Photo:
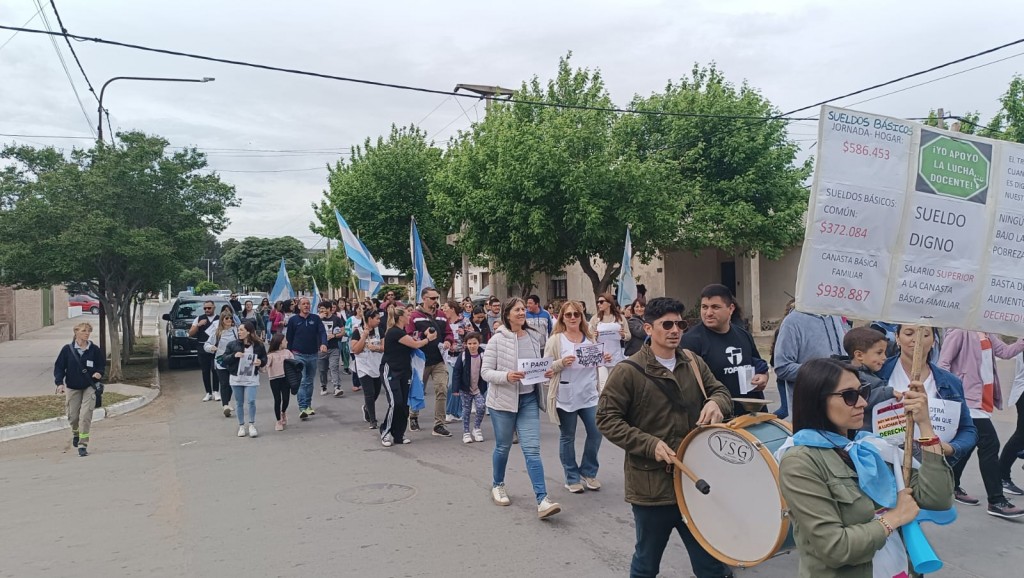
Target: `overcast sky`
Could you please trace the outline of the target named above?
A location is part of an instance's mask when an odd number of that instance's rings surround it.
[[[687,74],[695,63],[715,62],[731,81],[747,81],[782,110],[791,110],[1020,38],[1020,0],[989,0],[969,4],[942,0],[837,2],[829,0],[523,1],[515,3],[388,1],[383,2],[194,0],[167,2],[56,0],[67,30],[81,35],[372,80],[450,90],[459,82],[517,87],[534,74],[550,79],[560,57],[572,49],[574,65],[601,69],[615,104],[626,106],[633,95],[660,91],[667,80]],[[138,129],[168,137],[173,146],[194,145],[210,151],[210,165],[237,188],[242,206],[231,210],[225,237],[294,235],[310,247],[323,241],[309,231],[310,203],[319,201],[326,184],[326,164],[366,138],[388,133],[391,124],[418,123],[441,144],[483,111],[472,101],[250,69],[81,42],[73,43],[96,90],[112,76],[216,77],[212,84],[177,84],[121,81],[110,86],[104,99],[115,129]],[[88,115],[83,115],[49,37],[21,33],[0,50],[0,133],[91,137],[96,120],[96,105],[62,40],[59,44]],[[1024,68],[1024,58],[1015,58],[854,106],[859,101],[1023,52],[1022,45],[836,104],[893,116],[918,117],[938,106],[957,114],[979,109],[983,122],[991,116],[1014,73]],[[36,0],[0,0],[0,24],[19,26],[38,12]],[[89,140],[0,137],[0,141],[85,147]],[[815,123],[797,123],[790,132],[805,147],[814,143]],[[218,149],[316,150],[298,153],[267,153]],[[42,1],[51,26],[58,26],[48,1]],[[27,26],[43,28],[40,14]],[[10,31],[0,31],[0,45],[10,38]]]

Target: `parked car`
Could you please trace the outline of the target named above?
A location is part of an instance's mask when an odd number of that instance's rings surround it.
[[[224,298],[213,296],[189,296],[177,299],[173,304],[169,313],[164,314],[162,318],[166,321],[166,332],[168,359],[168,367],[172,369],[179,366],[185,359],[197,359],[197,353],[201,345],[196,338],[188,336],[188,331],[192,324],[202,312],[203,303],[212,300],[215,306],[214,312],[218,314],[224,305],[228,305],[228,301]]]
[[[92,314],[98,314],[100,310],[100,303],[96,298],[86,294],[80,294],[69,297],[69,306],[76,306],[81,307],[82,311]]]

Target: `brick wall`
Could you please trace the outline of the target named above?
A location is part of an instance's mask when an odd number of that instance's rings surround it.
[[[42,307],[42,292],[37,290],[20,289],[15,291],[15,327],[14,338],[16,339],[23,334],[43,328],[42,322],[43,320]]]
[[[54,286],[52,289],[53,296],[54,312],[53,319],[55,324],[68,318],[68,299],[69,295],[63,286]]]

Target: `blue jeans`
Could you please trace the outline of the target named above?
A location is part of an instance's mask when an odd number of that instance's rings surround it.
[[[240,426],[246,423],[244,411],[247,404],[249,413],[248,423],[255,423],[256,401],[256,395],[258,386],[248,386],[232,385],[231,388],[235,401],[237,418]]]
[[[318,353],[308,354],[304,354],[293,352],[294,358],[302,363],[303,367],[303,371],[297,398],[300,411],[310,408],[313,393],[314,381],[317,373],[318,357]]]
[[[662,557],[673,530],[677,531],[682,539],[690,560],[692,571],[697,578],[730,578],[734,575],[726,566],[706,552],[692,534],[684,522],[679,509],[676,505],[654,506],[640,506],[633,504],[632,508],[634,516],[636,535],[636,545],[630,568],[630,578],[657,578]]]
[[[492,458],[493,486],[503,485],[514,431],[518,432],[521,449],[524,455],[527,469],[538,504],[547,496],[546,486],[540,452],[540,418],[537,391],[519,396],[518,412],[499,411],[492,408],[490,414],[496,443]]]
[[[790,402],[789,402],[792,385],[781,380],[777,382],[780,398],[780,407],[773,412],[779,419],[785,419],[789,416],[790,410]]]
[[[598,454],[602,439],[596,423],[596,415],[597,407],[593,406],[572,412],[556,409],[560,422],[560,435],[559,456],[565,475],[566,484],[579,484],[581,476],[596,479],[599,467]],[[582,420],[587,434],[581,463],[577,465],[576,458],[575,443],[577,424],[577,417]]]

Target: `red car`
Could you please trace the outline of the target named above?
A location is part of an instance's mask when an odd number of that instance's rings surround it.
[[[77,306],[81,307],[82,311],[92,314],[98,314],[100,304],[98,300],[88,295],[82,294],[69,297],[69,306]]]

